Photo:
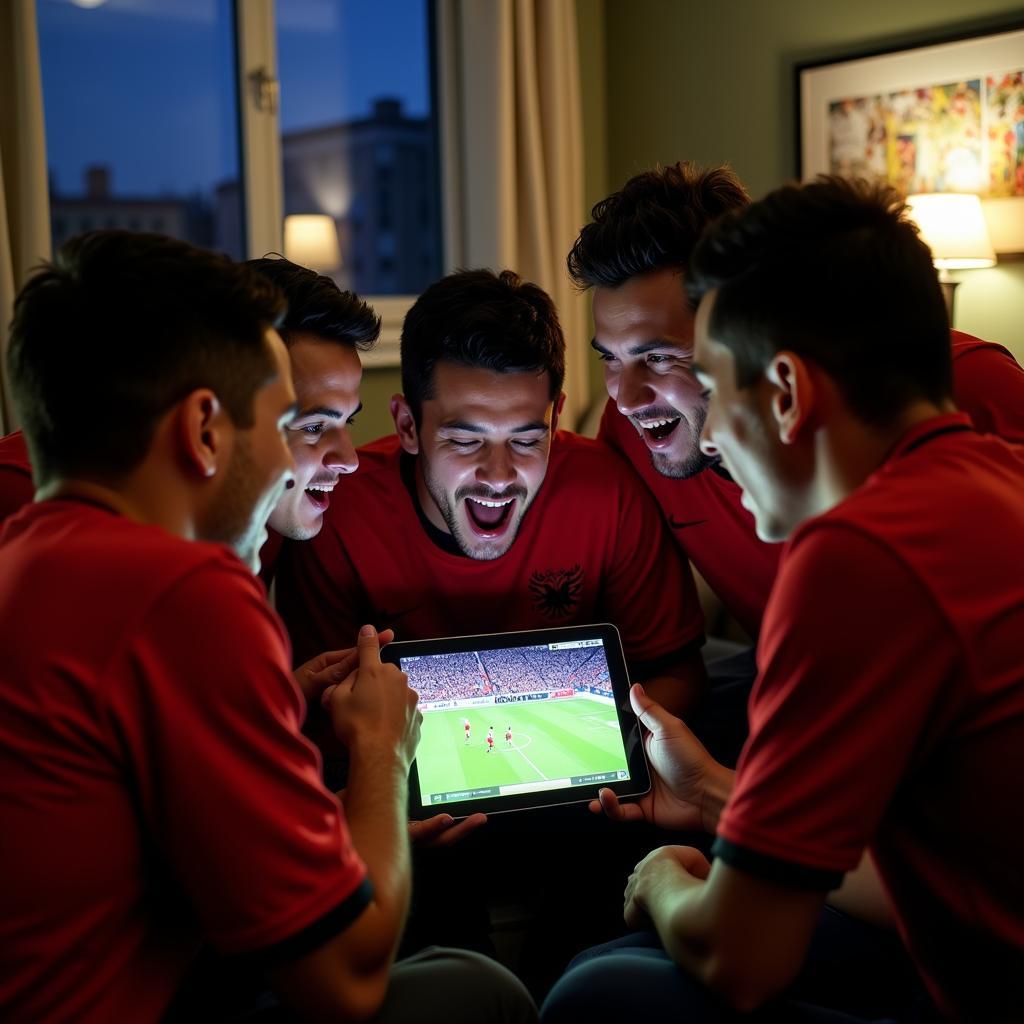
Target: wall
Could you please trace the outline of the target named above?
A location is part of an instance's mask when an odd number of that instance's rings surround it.
[[[720,0],[578,0],[581,22],[604,22],[581,39],[585,81],[602,63],[606,71],[602,101],[608,109],[604,133],[591,132],[586,139],[589,182],[597,182],[604,167],[608,190],[655,163],[690,158],[702,163],[730,162],[756,197],[796,176],[794,68],[798,63],[844,56],[1024,22],[1021,0],[973,0],[969,7],[960,0]],[[1024,261],[962,274],[957,297],[957,327],[1006,345],[1024,362]]]

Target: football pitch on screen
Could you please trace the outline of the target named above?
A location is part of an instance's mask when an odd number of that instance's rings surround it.
[[[425,712],[417,758],[421,791],[425,795],[472,789],[533,784],[591,774],[628,770],[614,706],[580,697],[544,703],[543,710],[529,706],[532,702],[447,709]],[[487,732],[493,725],[494,749],[488,754]],[[464,722],[467,718],[471,725],[468,744],[465,737]],[[511,725],[512,743],[506,743],[505,732]]]

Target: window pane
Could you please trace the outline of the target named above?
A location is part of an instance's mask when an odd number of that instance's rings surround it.
[[[332,218],[339,242],[340,266],[314,268],[330,272],[340,286],[368,295],[417,294],[441,273],[440,219],[436,135],[431,96],[430,41],[426,0],[291,0],[277,5],[278,48],[285,214],[324,214]],[[287,254],[303,263],[301,249]]]
[[[244,257],[243,221],[238,183],[240,164],[232,0],[74,0],[36,0],[49,166],[52,225],[55,246],[80,231],[112,227],[163,233]]]

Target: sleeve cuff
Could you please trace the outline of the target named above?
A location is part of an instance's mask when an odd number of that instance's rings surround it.
[[[284,966],[309,954],[343,931],[357,919],[372,900],[373,891],[369,880],[364,878],[358,887],[341,903],[299,932],[269,946],[235,955],[232,959],[244,962],[257,970],[264,971]]]
[[[717,836],[712,846],[712,855],[733,867],[768,882],[795,889],[828,892],[838,887],[844,876],[844,872],[801,865],[752,850]]]

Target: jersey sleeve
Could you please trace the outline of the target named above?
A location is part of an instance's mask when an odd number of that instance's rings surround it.
[[[221,564],[197,568],[177,583],[150,610],[125,655],[135,687],[128,693],[110,694],[114,730],[123,738],[134,776],[139,780],[141,811],[147,828],[213,944],[226,953],[252,953],[294,943],[310,929],[324,941],[359,915],[371,898],[364,865],[354,849],[338,799],[321,784],[319,756],[299,733],[304,703],[287,665],[287,642],[254,577]],[[324,919],[334,922],[331,934],[323,934]]]
[[[974,425],[980,432],[997,435],[1010,443],[1024,444],[1024,370],[1008,351],[996,345],[986,344],[969,349],[954,360],[954,397],[958,407],[969,414]]]
[[[603,582],[602,611],[619,627],[627,660],[634,662],[656,662],[702,640],[704,635],[704,621],[690,567],[670,538],[659,510],[641,482],[635,479],[628,467],[616,466],[619,493],[618,518],[612,536],[612,555]]]
[[[855,865],[874,834],[911,760],[929,741],[929,732],[938,726],[938,696],[950,686],[960,659],[952,626],[945,621],[927,591],[905,565],[877,541],[847,526],[815,525],[788,552],[767,609],[758,655],[761,672],[750,698],[750,737],[740,758],[734,790],[720,822],[714,853],[736,867],[771,878],[828,890]]]
[[[336,528],[326,521],[320,534],[311,541],[299,542],[286,541],[277,560],[275,605],[288,630],[296,664],[300,664],[326,651],[354,646],[360,625],[374,621],[362,583]],[[389,624],[374,622],[380,629]]]

